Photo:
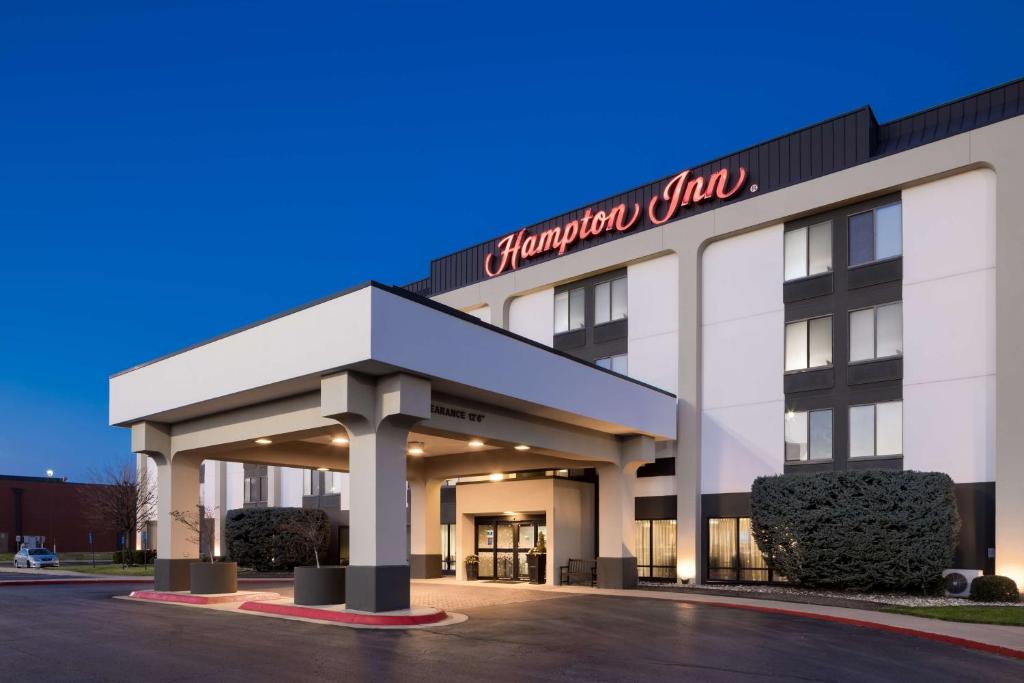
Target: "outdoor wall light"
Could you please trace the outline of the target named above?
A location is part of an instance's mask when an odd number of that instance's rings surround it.
[[[423,442],[410,442],[407,452],[410,455],[423,455],[425,451]]]
[[[469,440],[468,445],[471,447],[481,447],[485,445],[481,439],[476,438]]]
[[[791,420],[793,419],[795,415],[795,411],[791,410],[790,410],[786,412],[785,416],[787,420]]]
[[[493,482],[501,481],[504,477],[504,475],[500,473],[494,473],[489,475],[489,480]]]
[[[523,444],[519,444],[515,446],[514,445],[514,449],[518,451],[525,451],[530,450],[531,446]]]
[[[268,445],[273,443],[271,439],[267,438],[259,438],[255,440],[255,443],[259,445]]]
[[[340,436],[332,438],[331,443],[339,446],[344,445],[349,443],[349,439],[343,436]]]

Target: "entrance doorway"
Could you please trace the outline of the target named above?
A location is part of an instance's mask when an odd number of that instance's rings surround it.
[[[527,559],[527,554],[536,544],[540,533],[547,534],[544,515],[526,517],[476,518],[476,553],[479,558],[479,578],[514,581],[525,581],[529,579]]]

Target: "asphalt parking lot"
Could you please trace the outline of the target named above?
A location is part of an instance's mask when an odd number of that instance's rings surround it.
[[[1024,680],[1024,662],[896,634],[787,616],[646,599],[567,595],[560,598],[497,604],[462,610],[471,620],[458,626],[412,631],[368,631],[166,605],[143,604],[111,599],[128,592],[129,586],[81,585],[0,587],[0,649],[5,680],[60,681],[142,680],[147,682],[191,680],[240,681],[327,679],[361,681],[631,680],[768,681],[776,680],[879,681],[919,681]],[[273,585],[246,587],[276,590]]]

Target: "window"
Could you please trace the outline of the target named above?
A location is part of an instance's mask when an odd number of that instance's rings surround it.
[[[902,455],[903,449],[902,401],[888,402],[850,407],[850,458],[862,457]]]
[[[639,578],[660,579],[675,581],[676,577],[676,519],[668,520],[635,520],[635,544],[638,569]]]
[[[814,460],[827,460],[833,458],[833,445],[832,440],[833,430],[832,409],[806,411],[788,411],[785,416],[785,461],[796,462]]]
[[[712,581],[745,582],[765,582],[777,577],[771,577],[765,559],[754,539],[749,516],[738,518],[708,518],[708,543],[707,580]]]
[[[554,330],[556,334],[582,329],[585,325],[585,289],[582,287],[574,289],[555,293],[554,304],[555,317],[554,324]]]
[[[822,223],[787,231],[784,237],[784,268],[786,281],[792,280],[832,271],[832,224],[830,220]]]
[[[595,364],[601,367],[623,375],[628,375],[628,363],[626,354],[623,354],[614,356],[597,359]]]
[[[249,476],[244,478],[244,503],[262,503],[267,501],[266,492],[267,494],[266,480],[266,476]]]
[[[875,307],[857,310],[850,313],[850,362],[890,357],[902,355],[902,302],[896,302]]]
[[[595,324],[600,324],[627,318],[627,280],[625,276],[611,281],[598,283],[595,287]]]
[[[823,317],[787,323],[785,327],[785,371],[791,371],[832,365],[832,316]]]
[[[848,220],[849,266],[855,266],[879,260],[901,256],[902,252],[902,228],[901,203],[895,203],[851,216]]]

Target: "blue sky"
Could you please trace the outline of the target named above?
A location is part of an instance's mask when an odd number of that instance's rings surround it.
[[[128,433],[106,425],[107,376],[118,370],[370,278],[400,285],[427,275],[429,259],[867,103],[884,121],[1024,75],[1019,3],[949,4],[730,3],[643,5],[487,3],[204,2],[4,3],[0,16],[0,473],[42,475],[48,466],[75,480],[88,479],[90,469],[128,454]]]

